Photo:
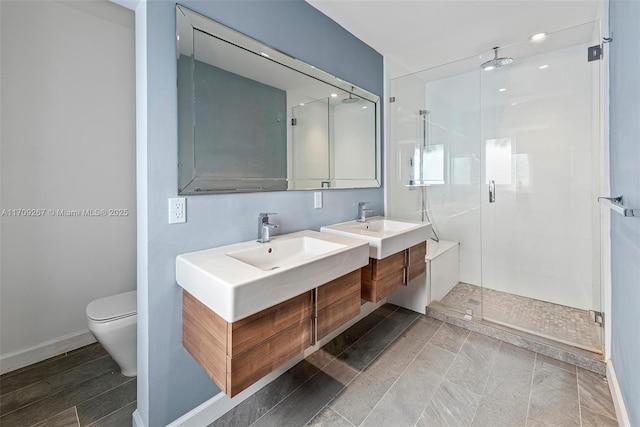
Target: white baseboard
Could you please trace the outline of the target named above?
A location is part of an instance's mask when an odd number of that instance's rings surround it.
[[[133,414],[132,419],[132,427],[145,427],[145,426],[142,420],[138,409],[136,409]]]
[[[321,340],[314,346],[292,359],[251,386],[232,398],[221,392],[192,410],[170,423],[167,427],[205,427],[224,415],[226,413],[277,378],[306,357],[319,349],[338,335],[385,303],[386,299],[376,303],[366,303],[361,306],[361,314],[348,322],[326,337]],[[145,427],[140,423],[140,418],[134,413],[134,419],[136,427]]]
[[[97,341],[88,329],[80,331],[61,337],[43,343],[20,351],[0,355],[0,375],[47,359],[67,352],[92,343]]]
[[[607,378],[616,413],[619,426],[624,427],[630,427],[631,425],[623,398],[611,359],[608,359],[606,363]]]

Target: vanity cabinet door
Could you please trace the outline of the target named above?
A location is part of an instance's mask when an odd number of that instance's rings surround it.
[[[227,389],[225,393],[233,397],[295,356],[303,352],[311,343],[311,317],[299,322],[263,341],[236,357],[227,356]]]
[[[408,249],[409,252],[407,270],[408,270],[407,277],[407,282],[409,282],[420,275],[426,271],[426,263],[425,259],[426,253],[426,242],[422,242]]]
[[[312,313],[312,297],[310,291],[257,313],[244,319],[229,324],[228,343],[227,347],[229,356],[234,357],[256,345],[267,338],[274,336],[279,332],[302,321],[311,317]]]
[[[317,312],[316,317],[316,340],[320,340],[345,323],[360,314],[361,276],[360,270],[355,271],[317,288],[316,308]]]
[[[426,268],[425,256],[426,254],[426,242],[422,242],[405,250],[392,255],[381,260],[370,258],[369,265],[361,268],[362,290],[362,298],[368,301],[374,302],[378,302],[385,298],[401,286],[406,285],[412,280],[425,272]]]
[[[312,318],[313,301],[312,290],[236,322],[231,323],[227,322],[186,291],[183,291],[183,345],[216,383],[224,393],[232,397],[248,387],[293,357],[311,346]]]
[[[383,299],[404,283],[405,279],[406,251],[402,251],[381,260],[370,258],[369,264],[361,269],[362,289],[362,298],[372,302],[378,302]]]

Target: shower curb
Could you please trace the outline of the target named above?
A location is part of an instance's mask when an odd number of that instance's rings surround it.
[[[598,356],[594,354],[585,355],[587,351],[579,349],[572,350],[564,349],[541,341],[530,336],[523,336],[499,327],[495,326],[489,322],[469,320],[462,318],[460,314],[447,312],[445,308],[428,306],[426,315],[444,322],[506,342],[516,346],[530,350],[548,357],[574,365],[602,375],[606,375],[606,365],[604,361],[595,359]]]

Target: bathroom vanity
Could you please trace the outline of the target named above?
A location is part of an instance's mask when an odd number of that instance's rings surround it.
[[[373,302],[378,302],[383,299],[402,286],[405,286],[416,277],[425,272],[426,240],[409,248],[379,260],[374,258],[369,258],[369,264],[361,269],[362,291],[362,299]]]
[[[234,396],[358,315],[360,311],[361,269],[368,261],[368,244],[359,240],[310,231],[303,231],[274,237],[269,243],[247,242],[181,255],[176,258],[176,280],[183,288],[183,345],[227,395]]]
[[[236,322],[227,322],[186,291],[183,291],[183,345],[213,379],[223,392],[232,397],[248,387],[321,339],[360,313],[360,271],[357,270],[342,277]]]
[[[411,221],[400,221],[379,217],[375,217],[362,221],[349,221],[320,228],[322,232],[352,237],[369,243],[369,264],[361,269],[362,293],[362,299],[373,302],[378,302],[385,298],[402,286],[406,286],[413,280],[425,272],[426,241],[431,230],[431,224]]]
[[[231,398],[332,333],[360,314],[361,299],[377,303],[405,285],[424,281],[426,242],[431,224],[396,221],[382,218],[373,218],[362,222],[353,221],[321,228],[327,232],[304,231],[277,236],[264,243],[253,241],[179,255],[176,259],[176,281],[183,289],[183,345],[223,391]]]

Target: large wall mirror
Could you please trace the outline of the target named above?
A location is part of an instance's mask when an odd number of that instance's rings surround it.
[[[179,194],[192,194],[294,190],[329,188],[380,187],[380,101],[379,97],[179,5],[176,9],[177,34],[178,108],[178,156]]]

